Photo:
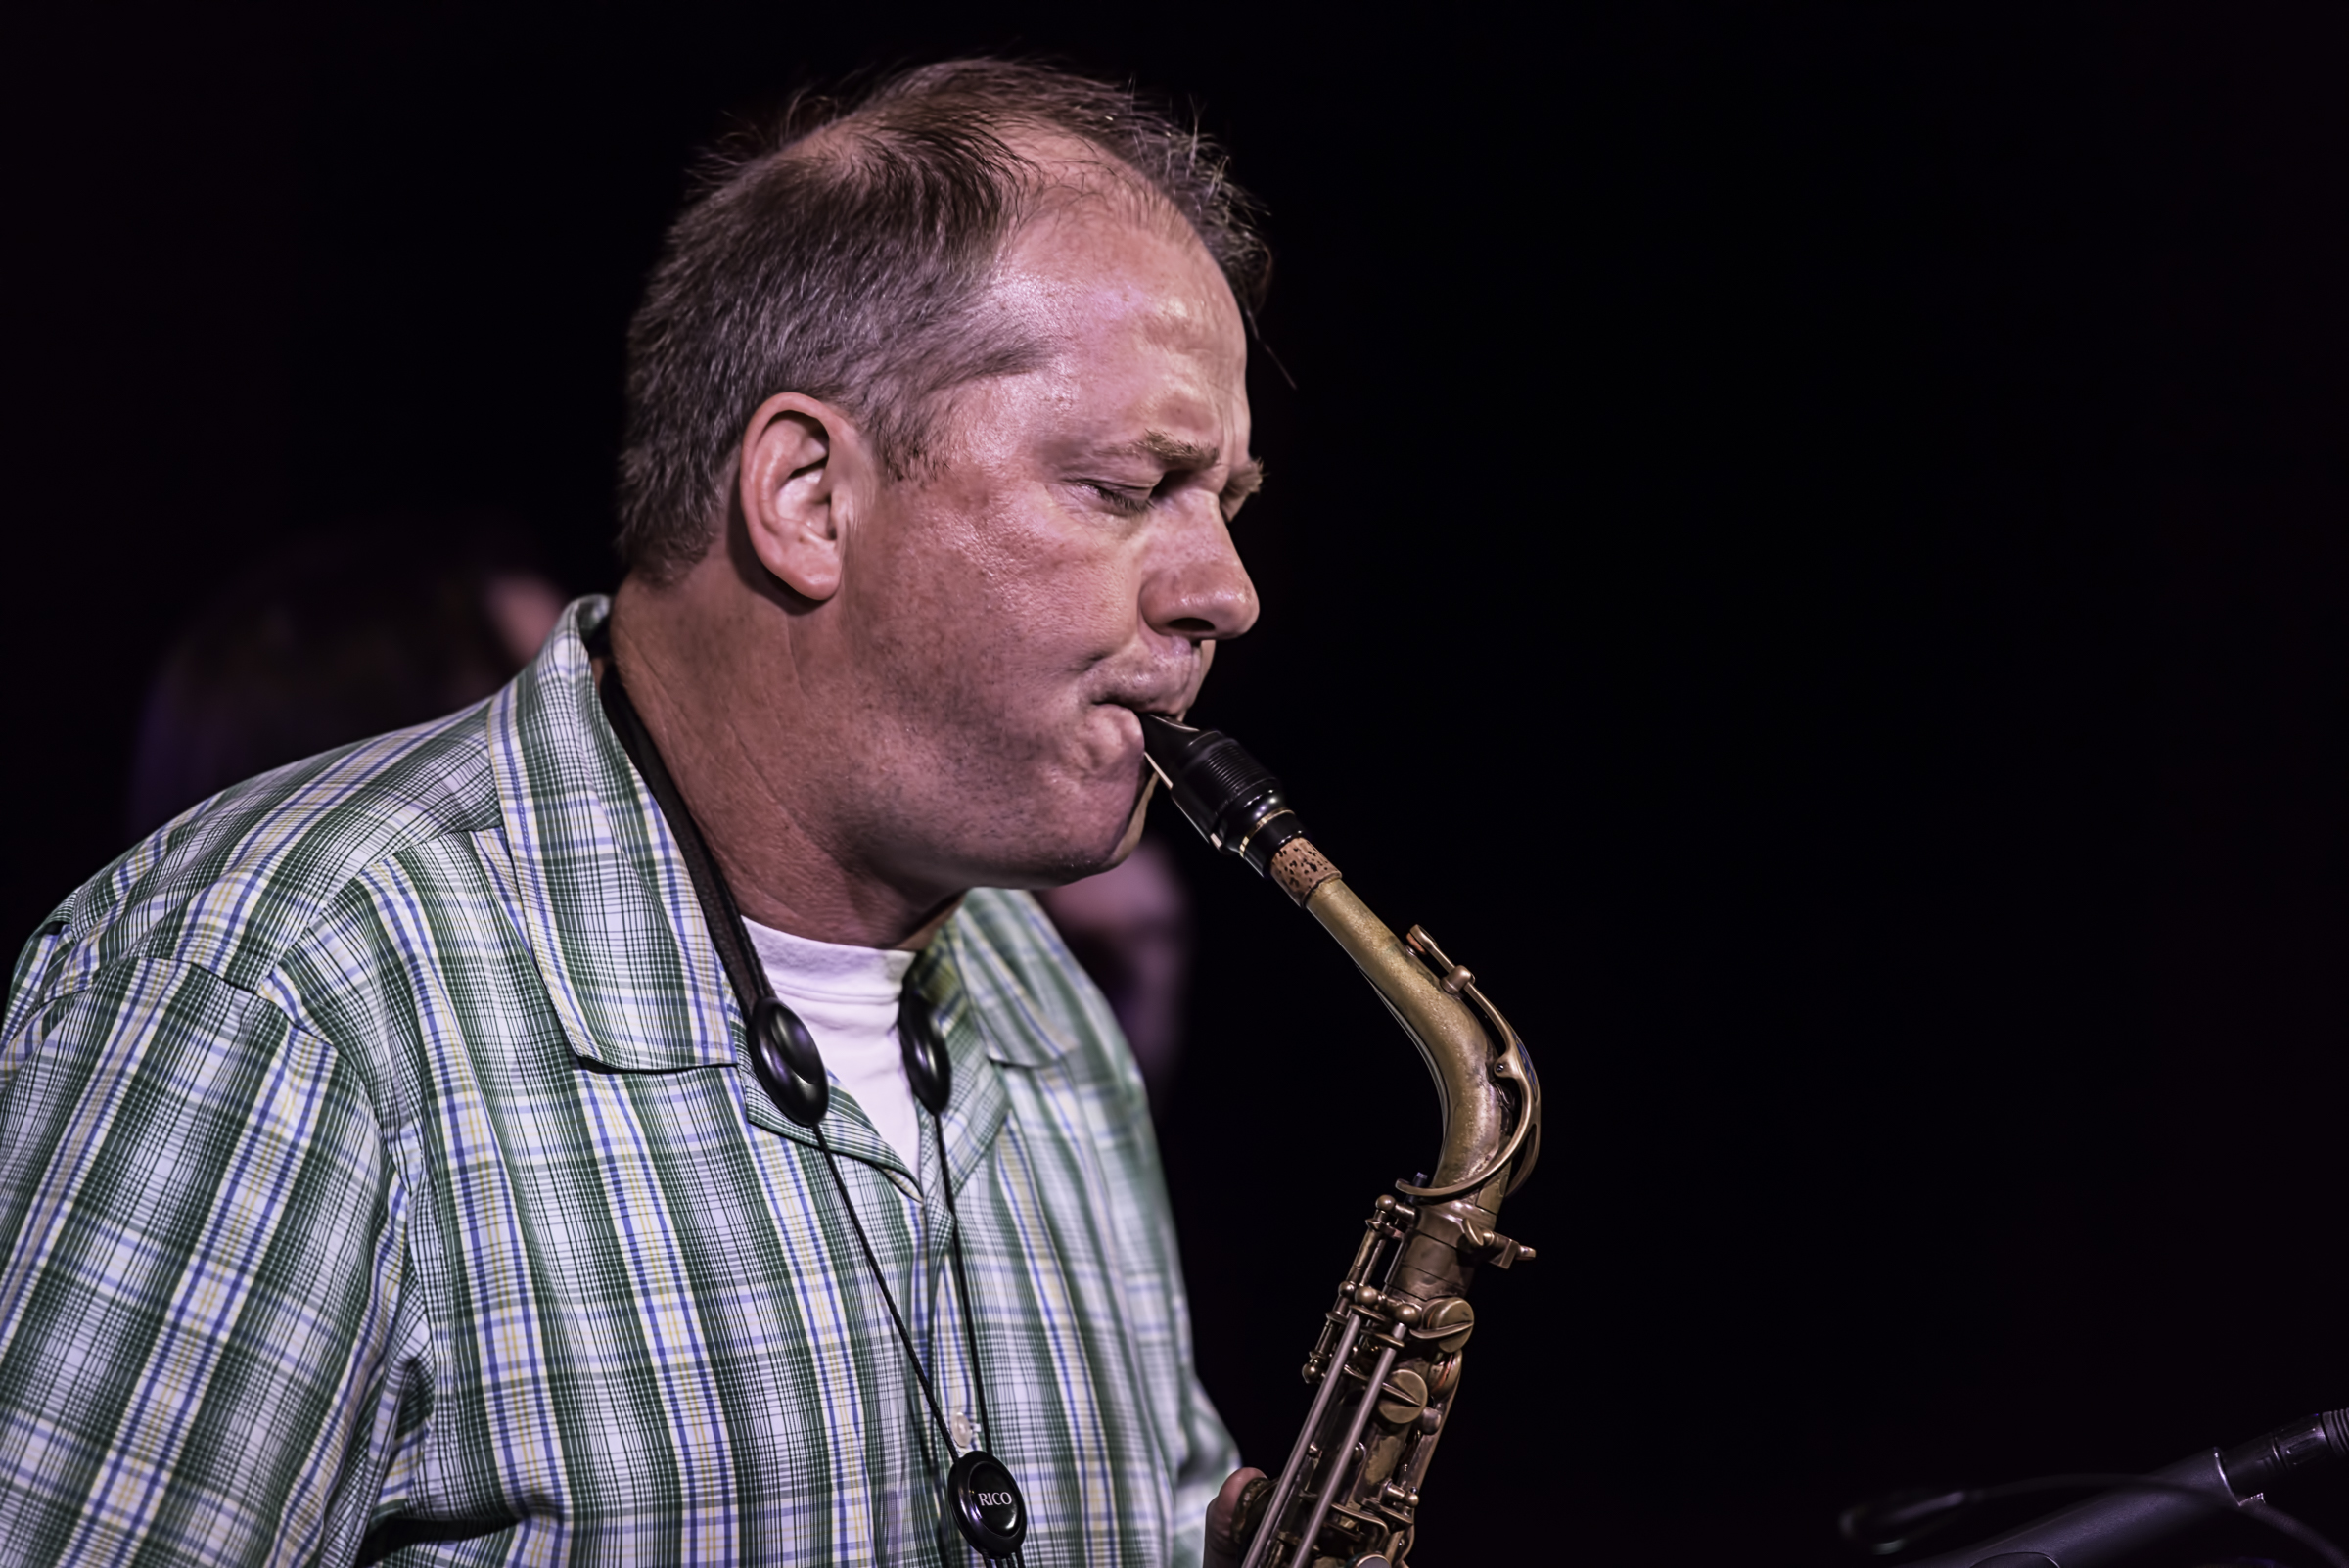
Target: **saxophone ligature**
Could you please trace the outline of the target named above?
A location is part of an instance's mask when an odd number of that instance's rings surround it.
[[[1313,914],[1354,961],[1420,1052],[1435,1080],[1445,1130],[1435,1171],[1378,1197],[1302,1374],[1313,1391],[1308,1416],[1280,1473],[1251,1483],[1237,1515],[1245,1568],[1405,1568],[1430,1462],[1452,1410],[1474,1316],[1466,1292],[1480,1264],[1505,1269],[1535,1254],[1496,1228],[1500,1203],[1531,1174],[1540,1142],[1540,1089],[1523,1042],[1475,983],[1419,926],[1399,940],[1362,902],[1310,840],[1274,776],[1227,736],[1141,714],[1148,763],[1183,814],[1217,850],[1240,857]]]

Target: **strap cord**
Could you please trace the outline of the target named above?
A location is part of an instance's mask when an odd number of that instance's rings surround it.
[[[760,1000],[774,1000],[761,966],[753,960],[747,929],[731,892],[626,691],[609,651],[608,623],[589,642],[587,651],[605,661],[597,691],[609,722],[672,830],[712,939],[748,1028]],[[898,1339],[947,1453],[956,1446],[931,1378],[913,1343],[841,1171],[836,1154],[818,1119],[810,1126]],[[934,1109],[931,1114],[951,1230],[951,1250],[981,1433],[991,1436],[991,1425],[976,1339],[975,1318],[941,1115]],[[1025,1556],[1015,1551],[1009,1560],[1018,1568]]]

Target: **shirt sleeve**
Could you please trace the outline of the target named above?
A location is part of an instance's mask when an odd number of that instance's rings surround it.
[[[1206,1510],[1227,1477],[1241,1464],[1237,1448],[1195,1373],[1186,1369],[1183,1384],[1182,1427],[1187,1446],[1187,1461],[1175,1476],[1174,1502],[1177,1530],[1172,1560],[1187,1568],[1203,1563]]]
[[[381,1478],[396,1402],[386,1378],[404,1241],[402,1193],[365,1084],[336,1051],[265,1000],[188,965],[145,960],[102,968],[82,990],[27,1010],[0,1048],[0,1562],[270,1563],[349,1560]]]

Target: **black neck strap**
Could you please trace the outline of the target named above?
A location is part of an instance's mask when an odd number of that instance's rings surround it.
[[[709,934],[746,1017],[757,1000],[771,994],[761,967],[751,952],[737,904],[636,710],[607,650],[594,649],[607,660],[598,692],[602,708],[624,751],[653,796],[674,837],[705,916]]]
[[[608,720],[669,825],[705,917],[705,923],[744,1016],[751,1063],[762,1088],[785,1117],[818,1131],[829,1103],[829,1081],[814,1040],[796,1014],[773,996],[763,966],[758,960],[731,891],[630,699],[600,628],[589,650],[606,661],[598,694]]]
[[[598,698],[616,736],[656,802],[676,841],[712,939],[744,1016],[751,1062],[762,1087],[781,1112],[813,1132],[903,1352],[947,1453],[956,1448],[937,1394],[895,1301],[821,1124],[829,1103],[828,1081],[816,1044],[797,1015],[775,996],[727,884],[628,695],[609,648],[608,622],[587,639],[588,653],[604,661]],[[950,1225],[951,1253],[981,1431],[991,1434],[942,1116],[949,1084],[947,1058],[928,1007],[908,989],[900,1004],[899,1031],[909,1073],[932,1121]],[[990,1559],[1017,1558],[1027,1522],[1024,1500],[1001,1463],[976,1447],[956,1463],[948,1480],[949,1511],[964,1538]],[[1007,1495],[1016,1501],[984,1508],[971,1499]]]

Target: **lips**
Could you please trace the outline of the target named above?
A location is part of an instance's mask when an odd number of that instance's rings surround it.
[[[1093,701],[1170,716],[1186,710],[1206,672],[1207,663],[1195,650],[1178,653],[1154,649],[1149,657],[1102,662],[1087,670],[1085,684],[1091,687]]]

